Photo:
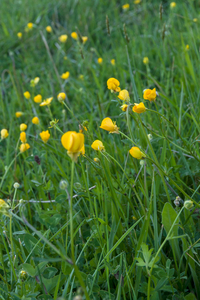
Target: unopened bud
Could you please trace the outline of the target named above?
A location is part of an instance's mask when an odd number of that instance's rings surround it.
[[[100,162],[99,158],[94,158],[94,162],[98,163],[99,165],[100,163]]]
[[[178,195],[174,201],[175,206],[180,206],[180,205],[183,201]]]
[[[18,189],[20,186],[21,185],[17,182],[15,182],[13,186],[15,189]]]
[[[193,208],[194,204],[193,205],[193,201],[189,200],[186,200],[184,203],[184,207],[189,210]]]
[[[150,134],[146,135],[148,136],[149,141],[151,141],[153,137],[152,134]]]
[[[68,187],[68,182],[64,180],[61,180],[59,184],[59,188],[62,190],[66,190]]]

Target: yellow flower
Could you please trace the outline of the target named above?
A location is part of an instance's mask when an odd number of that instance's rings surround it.
[[[130,5],[128,4],[124,4],[122,7],[123,10],[125,11],[129,9]]]
[[[1,132],[1,139],[4,139],[8,137],[9,135],[8,130],[6,129],[2,129]]]
[[[129,154],[130,153],[132,157],[139,159],[146,157],[146,155],[140,151],[141,150],[137,147],[133,147],[129,150]]]
[[[152,89],[154,90],[149,89],[145,89],[143,93],[143,97],[145,100],[154,101],[155,101],[157,95],[156,90],[156,88]]]
[[[35,78],[30,81],[30,85],[31,87],[35,87],[37,85],[40,80],[40,79],[41,78],[37,77]]]
[[[88,39],[88,37],[86,36],[82,36],[83,45],[84,44],[85,44]]]
[[[85,130],[85,131],[87,131],[87,127],[86,126],[81,126],[81,125],[79,125],[79,131],[80,133],[83,133],[83,131]],[[84,130],[83,129],[84,129]]]
[[[24,96],[26,99],[30,99],[31,96],[29,92],[27,90],[25,93],[24,91]]]
[[[113,66],[115,65],[115,59],[111,59],[111,61],[110,61]]]
[[[144,57],[143,59],[143,63],[146,64],[150,63],[149,62],[149,61],[148,57]]]
[[[11,207],[2,199],[0,199],[0,213],[1,213],[9,217],[8,209]]]
[[[66,78],[67,80],[70,75],[70,74],[67,70],[67,72],[62,74],[61,77],[61,78],[66,80]]]
[[[27,125],[23,123],[20,125],[20,131],[26,131],[27,127]]]
[[[27,143],[22,143],[20,146],[20,152],[22,153],[29,149],[30,147],[31,146]]]
[[[84,156],[85,154],[85,145],[83,144],[82,148],[80,150],[80,154]]]
[[[120,108],[121,108],[121,110],[125,112],[127,110],[128,106],[127,104],[123,104]]]
[[[79,79],[83,80],[84,79],[84,75],[80,74],[79,77]]]
[[[138,4],[141,3],[141,0],[135,0],[134,3],[134,4]]]
[[[100,163],[100,162],[99,158],[94,158],[94,162],[98,163],[99,165]]]
[[[50,33],[52,32],[52,27],[51,26],[47,26],[46,29],[47,32]]]
[[[99,64],[102,64],[103,60],[100,56],[97,61]]]
[[[190,50],[189,49],[189,45],[186,45],[186,51]]]
[[[41,103],[40,106],[43,106],[50,105],[52,100],[53,100],[53,97],[49,97],[51,98],[48,98]]]
[[[130,100],[129,92],[125,89],[123,91],[122,89],[119,93],[118,97],[120,100],[129,102]]]
[[[120,84],[120,83],[117,79],[113,78],[109,78],[107,82],[107,86],[109,90],[110,88],[111,92],[120,92],[120,90],[121,90],[119,86]]]
[[[41,103],[42,99],[42,96],[39,94],[34,97],[34,102],[37,103]]]
[[[104,151],[105,149],[104,145],[103,144],[100,140],[95,140],[92,144],[92,146],[91,144],[92,149],[99,151]]]
[[[65,43],[67,40],[68,36],[66,35],[61,35],[59,38],[60,42]]]
[[[171,2],[170,4],[170,8],[172,8],[172,9],[176,7],[176,2]]]
[[[17,35],[20,40],[22,37],[22,33],[20,32],[18,32]]]
[[[33,22],[32,24],[31,22],[27,24],[28,29],[30,29],[30,31],[33,27]]]
[[[76,32],[72,32],[71,35],[72,38],[76,40],[78,40],[78,34]]]
[[[83,151],[84,141],[84,136],[82,133],[78,133],[74,131],[69,131],[64,134],[63,134],[61,138],[61,142],[64,148],[68,150],[67,154],[68,154],[73,161],[77,161],[77,159],[80,153],[81,152]]]
[[[22,143],[26,143],[26,133],[25,132],[21,132],[20,135],[20,139]]]
[[[36,125],[39,124],[39,120],[38,117],[34,117],[32,120],[32,123]]]
[[[105,130],[108,131],[110,132],[108,133],[119,133],[118,130],[119,129],[115,123],[116,122],[113,122],[110,118],[106,117],[108,118],[104,118],[102,121],[100,128]]]
[[[24,113],[19,111],[15,113],[15,116],[18,118],[22,116],[23,114]]]
[[[193,22],[197,22],[198,20],[199,19],[195,18],[194,17]]]
[[[40,136],[43,142],[46,143],[47,143],[48,139],[49,141],[50,135],[50,134],[48,130],[46,131],[42,131],[40,134]]]
[[[62,92],[58,94],[57,97],[57,98],[59,102],[63,102],[65,100],[66,96],[67,95],[63,92]]]
[[[146,107],[144,106],[143,102],[140,102],[138,105],[136,102],[132,109],[133,111],[134,112],[139,114],[145,112],[146,111]]]

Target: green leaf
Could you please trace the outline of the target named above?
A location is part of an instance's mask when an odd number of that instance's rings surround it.
[[[23,270],[26,272],[27,272],[28,275],[32,277],[35,277],[37,273],[37,271],[31,264],[25,263],[21,266],[23,266]]]
[[[165,203],[162,213],[162,222],[167,233],[168,233],[172,226],[172,225],[175,220],[177,216],[177,215],[176,211],[175,211],[170,203]],[[177,226],[176,224],[172,230],[172,232],[171,236],[177,236],[178,234],[178,223]]]

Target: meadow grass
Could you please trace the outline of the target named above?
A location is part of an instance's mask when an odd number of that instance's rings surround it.
[[[171,7],[169,1],[151,1],[143,0],[137,4],[132,1],[101,0],[87,1],[69,0],[47,1],[9,0],[1,2],[0,17],[0,47],[1,129],[8,129],[9,136],[2,136],[0,144],[0,197],[5,201],[0,201],[0,299],[43,299],[47,300],[54,299],[106,299],[155,300],[160,299],[187,300],[200,299],[200,249],[199,214],[200,202],[199,164],[200,160],[199,143],[200,139],[199,110],[200,97],[199,86],[200,75],[199,64],[199,14],[200,4],[196,1],[177,1],[175,7]],[[61,138],[67,131],[80,131],[84,134],[85,154],[78,157],[77,163],[73,161],[61,143]],[[120,83],[120,88],[128,90],[131,102],[120,101],[118,92],[111,93],[106,84],[109,78],[116,78]],[[100,128],[102,120],[108,117],[120,128],[118,134],[109,132]],[[143,90],[155,88],[159,94],[154,101],[143,100]],[[54,97],[50,105],[41,106],[33,100],[39,93],[43,99]],[[135,146],[139,147],[144,157],[138,160],[130,155],[129,150]],[[144,103],[147,110],[140,114],[133,112],[134,103]],[[27,125],[26,138],[30,148],[26,150],[25,139],[20,133],[20,126],[23,122]],[[92,149],[91,145],[96,140],[103,141],[104,151]],[[69,35],[65,44],[59,41],[60,35]],[[56,96],[64,92],[67,97],[59,102]],[[60,76],[67,71],[71,73],[65,81]],[[80,134],[70,139],[73,147],[75,138],[79,144]],[[36,76],[41,80],[36,84],[29,84]],[[39,117],[39,124],[32,124],[32,118]],[[49,130],[50,138],[44,133],[41,140],[40,132]],[[120,107],[125,103],[129,106],[124,113]],[[70,36],[72,32],[77,32],[77,41]],[[29,22],[33,23],[33,29],[26,29]],[[124,10],[121,5],[130,4],[129,9]],[[27,90],[30,94],[29,100],[23,95]],[[16,112],[23,112],[23,116],[16,118]],[[52,32],[46,32],[46,26],[51,26]],[[83,36],[89,37],[83,44]],[[23,37],[16,36],[20,31]],[[149,57],[145,64],[144,57]]]

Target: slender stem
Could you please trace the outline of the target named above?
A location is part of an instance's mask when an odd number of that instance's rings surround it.
[[[20,152],[19,152],[16,157],[12,160],[10,164],[7,168],[2,178],[0,185],[0,189],[1,189],[5,178],[10,168],[15,161],[17,157],[22,153]]]
[[[73,263],[73,264],[75,263],[74,246],[73,228],[73,189],[74,173],[74,165],[75,163],[72,159],[71,172],[71,180],[70,197],[70,230],[71,246],[71,255]]]

